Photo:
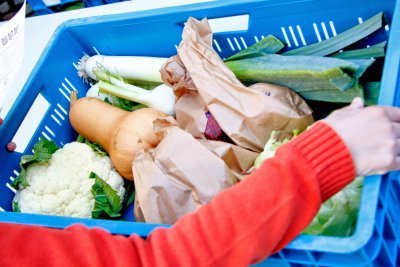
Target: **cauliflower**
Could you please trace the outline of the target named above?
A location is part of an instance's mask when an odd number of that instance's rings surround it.
[[[96,205],[97,199],[95,194],[99,193],[99,205],[104,205],[104,195],[107,197],[111,194],[115,200],[115,193],[119,196],[117,205],[120,210],[125,194],[124,180],[115,169],[110,159],[107,155],[102,155],[93,151],[91,147],[84,143],[76,142],[69,143],[59,150],[56,146],[55,152],[48,152],[46,160],[38,159],[43,151],[43,147],[47,147],[50,141],[41,139],[34,149],[35,155],[21,160],[21,169],[23,168],[23,164],[30,160],[32,162],[26,168],[26,172],[23,177],[23,183],[19,178],[19,185],[13,201],[13,207],[17,206],[20,212],[67,216],[87,218],[92,218],[92,211],[100,209]],[[97,184],[97,189],[92,189],[95,183]],[[100,183],[100,192],[97,191]],[[92,173],[98,176],[93,177]],[[119,213],[119,210],[113,212]]]

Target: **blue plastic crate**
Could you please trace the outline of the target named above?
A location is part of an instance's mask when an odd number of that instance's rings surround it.
[[[52,9],[53,7],[57,7],[70,3],[78,1],[79,0],[27,0],[28,3],[32,9],[37,15],[41,15],[55,13]]]
[[[44,105],[45,111],[32,135],[24,152],[29,154],[33,145],[40,137],[50,138],[60,145],[75,140],[76,136],[68,121],[69,92],[77,89],[80,97],[84,96],[88,88],[77,75],[75,65],[83,53],[91,54],[134,55],[169,56],[176,54],[175,46],[180,43],[183,24],[190,17],[215,19],[211,23],[221,22],[220,18],[234,18],[236,29],[227,31],[220,27],[214,36],[214,46],[222,57],[226,57],[254,43],[270,33],[290,44],[291,48],[313,43],[343,31],[382,10],[391,23],[389,27],[378,32],[357,45],[361,47],[389,38],[388,47],[383,71],[380,103],[399,106],[400,78],[399,72],[400,50],[400,1],[392,0],[309,0],[305,1],[291,0],[242,0],[236,1],[222,0],[214,2],[140,12],[74,20],[66,22],[57,29],[26,83],[16,102],[0,127],[0,208],[6,211],[0,213],[0,221],[39,225],[60,228],[79,222],[91,226],[100,226],[113,233],[124,234],[136,233],[146,237],[157,225],[132,222],[131,210],[126,213],[127,221],[114,221],[83,219],[16,213],[11,213],[11,201],[14,194],[9,188],[10,179],[15,178],[19,170],[18,163],[22,153],[8,152],[5,148],[8,143],[25,123],[24,119],[32,105]],[[263,262],[259,266],[400,266],[400,185],[399,172],[387,175],[366,177],[356,230],[353,236],[345,238],[301,235],[280,252]],[[40,99],[45,99],[48,105],[43,103]]]

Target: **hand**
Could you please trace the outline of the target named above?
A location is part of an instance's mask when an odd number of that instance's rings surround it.
[[[334,112],[326,118],[323,121],[332,127],[341,137],[347,146],[352,156],[355,166],[357,175],[361,176],[375,174],[383,174],[389,171],[400,169],[400,108],[384,106],[373,106],[364,108],[364,102],[359,98],[355,98],[350,105]]]

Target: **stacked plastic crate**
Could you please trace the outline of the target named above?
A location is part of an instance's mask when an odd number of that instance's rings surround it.
[[[125,1],[126,0],[68,0],[27,0],[33,11],[37,15],[49,14],[66,10],[72,5],[76,5],[80,8],[97,6]]]
[[[65,5],[70,3],[79,2],[81,1],[79,0],[27,0],[28,5],[32,8],[32,10],[34,13],[34,15],[41,15],[54,13],[60,11],[62,11]]]

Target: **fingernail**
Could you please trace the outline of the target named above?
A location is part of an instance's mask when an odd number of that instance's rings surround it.
[[[363,99],[359,97],[355,97],[352,102],[352,104],[355,108],[359,109],[364,107],[364,103]]]
[[[16,149],[16,145],[15,142],[9,142],[7,145],[7,150],[11,152],[15,150]]]

